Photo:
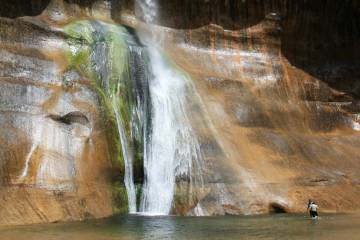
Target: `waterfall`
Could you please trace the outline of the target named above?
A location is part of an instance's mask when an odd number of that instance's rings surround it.
[[[158,11],[158,7],[157,0],[136,0],[136,8],[135,6],[137,16],[142,16],[143,20],[147,23],[152,23],[157,20],[156,19]]]
[[[192,193],[192,186],[198,183],[202,183],[202,158],[200,152],[200,145],[189,117],[191,107],[194,103],[195,89],[187,75],[181,72],[161,51],[154,43],[148,41],[144,47],[132,30],[119,26],[96,21],[80,21],[70,25],[66,29],[66,33],[70,36],[68,49],[71,67],[94,82],[108,117],[114,120],[118,131],[114,134],[120,142],[119,152],[123,161],[125,171],[124,178],[128,201],[128,208],[130,213],[136,213],[138,209],[137,200],[140,197],[139,213],[150,215],[165,215],[170,213],[174,203],[173,199],[176,192],[177,183],[181,182],[191,187],[187,189]],[[137,182],[134,170],[140,171],[134,166],[140,162],[144,167],[144,179]],[[137,197],[135,183],[142,186],[141,196]],[[151,1],[143,3],[151,5]]]
[[[144,162],[145,180],[141,202],[140,210],[143,214],[152,215],[164,215],[169,214],[171,210],[177,177],[188,177],[190,182],[193,174],[192,170],[197,169],[201,169],[201,161],[199,144],[188,117],[188,91],[191,86],[188,78],[183,74],[172,66],[154,45],[150,43],[148,47],[150,63],[153,77],[150,81],[150,91],[152,110],[152,130],[150,134],[149,140],[146,144],[146,154],[144,157]]]
[[[149,123],[148,122],[150,108],[148,79],[151,74],[148,69],[148,60],[146,51],[133,34],[130,29],[120,26],[97,21],[79,21],[67,26],[64,31],[69,35],[67,55],[69,56],[70,68],[79,72],[87,78],[92,80],[96,90],[103,105],[103,111],[106,116],[116,127],[117,132],[112,132],[119,156],[116,156],[117,165],[124,168],[125,172],[123,181],[127,192],[128,207],[129,213],[135,213],[137,210],[137,201],[134,171],[134,165],[143,161],[144,149],[144,143],[147,139]]]
[[[142,40],[147,47],[149,56],[149,62],[152,73],[152,77],[149,82],[150,94],[152,110],[151,113],[151,132],[149,132],[149,138],[144,142],[145,146],[144,157],[144,182],[140,206],[140,210],[141,214],[150,215],[165,215],[169,214],[173,206],[173,200],[176,189],[177,179],[186,179],[190,186],[190,193],[192,190],[192,186],[197,182],[202,182],[202,162],[199,143],[188,116],[189,112],[189,96],[195,92],[190,79],[172,64],[162,53],[153,41],[149,40],[146,36],[142,36]],[[158,7],[157,0],[136,0],[136,9],[140,10],[136,16],[141,16],[146,23],[152,23],[156,22],[158,13]]]
[[[128,141],[126,137],[125,128],[122,118],[122,117],[119,111],[120,108],[116,100],[116,98],[113,98],[113,103],[112,105],[115,113],[118,131],[121,143],[122,150],[125,166],[125,171],[124,180],[125,186],[127,190],[128,202],[129,213],[135,213],[136,211],[136,193],[134,184],[133,169],[133,156],[132,152],[129,151],[129,146]]]
[[[149,108],[148,104],[149,100],[148,87],[147,79],[149,75],[147,68],[144,62],[145,60],[144,53],[142,47],[132,45],[128,45],[129,54],[128,57],[128,62],[129,72],[120,78],[118,84],[125,83],[126,87],[121,88],[120,86],[117,87],[117,91],[111,95],[112,106],[115,114],[117,126],[121,143],[121,148],[125,166],[124,182],[126,187],[128,198],[128,203],[129,213],[136,213],[137,211],[136,190],[134,182],[134,163],[136,152],[143,152],[143,146],[146,141],[148,133],[148,112]],[[127,97],[119,98],[123,101],[132,101],[130,109],[127,109],[129,117],[121,113],[121,104],[125,104],[120,102],[118,97],[122,95],[127,95]],[[124,123],[124,119],[128,119],[128,128]],[[129,135],[126,134],[127,127],[129,130]],[[136,145],[140,145],[140,149],[136,149]],[[136,141],[140,143],[135,144]]]

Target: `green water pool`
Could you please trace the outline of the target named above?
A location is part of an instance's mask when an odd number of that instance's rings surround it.
[[[315,221],[304,215],[272,215],[241,217],[226,216],[222,217],[153,217],[135,216],[117,216],[107,219],[98,220],[79,223],[63,223],[38,225],[15,227],[0,227],[0,239],[3,240],[71,240],[106,240],[149,239],[153,240],[164,239],[173,239],[177,240],[194,239],[198,240],[229,239],[261,239],[272,240],[291,239],[352,240],[356,240],[360,239],[360,216],[350,215],[322,215],[320,219]]]

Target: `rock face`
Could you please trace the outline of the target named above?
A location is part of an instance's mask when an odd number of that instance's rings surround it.
[[[197,1],[161,1],[157,5],[151,33],[159,39],[171,58],[192,77],[213,127],[211,135],[203,131],[201,147],[206,157],[207,172],[204,194],[192,197],[186,196],[186,185],[179,180],[173,212],[179,214],[211,215],[222,214],[249,214],[269,212],[303,212],[308,198],[314,198],[323,211],[351,212],[360,210],[360,139],[359,76],[360,62],[360,5],[354,1],[290,1],[284,0],[260,1]],[[126,204],[119,194],[114,195],[113,187],[123,176],[122,164],[116,163],[116,148],[113,137],[114,132],[104,116],[99,97],[89,80],[75,71],[68,71],[68,63],[62,51],[66,38],[60,28],[69,21],[87,17],[118,21],[142,30],[150,26],[128,17],[135,13],[138,19],[143,19],[144,9],[140,9],[133,1],[33,1],[24,4],[19,1],[2,3],[0,23],[0,182],[0,224],[18,224],[74,220],[111,215]],[[5,17],[35,16],[41,12],[41,16],[10,19]],[[198,132],[203,126],[198,122]]]
[[[23,20],[0,19],[0,38],[1,51],[0,64],[0,123],[1,127],[0,134],[0,182],[1,186],[0,191],[0,224],[17,224],[71,220],[78,220],[95,217],[104,217],[113,214],[112,188],[108,183],[112,166],[112,143],[108,141],[107,133],[99,105],[99,100],[89,81],[80,77],[76,72],[64,72],[65,60],[61,53],[64,42],[62,34],[38,26]]]
[[[207,196],[200,200],[198,204],[210,214],[229,214],[286,211],[302,212],[307,198],[315,198],[325,211],[358,211],[360,153],[356,150],[359,145],[359,75],[355,69],[359,69],[359,8],[350,1],[341,3],[329,2],[321,4],[298,1],[294,3],[287,1],[237,1],[228,1],[214,6],[225,10],[219,12],[224,13],[228,9],[241,15],[237,18],[230,15],[217,18],[218,12],[212,11],[211,25],[191,30],[168,30],[166,35],[170,36],[168,50],[179,65],[193,76],[210,115],[227,156],[222,161],[218,158],[209,160],[215,166],[208,185],[214,185]],[[241,6],[248,10],[249,19],[240,13],[244,10]],[[226,195],[225,199],[216,199],[216,195]],[[334,9],[344,9],[340,14]],[[348,17],[341,17],[346,11]],[[238,7],[230,6],[238,2]]]

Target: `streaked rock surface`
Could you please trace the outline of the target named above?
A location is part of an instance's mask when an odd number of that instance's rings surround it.
[[[63,67],[65,63],[61,52],[64,41],[62,34],[36,25],[25,20],[0,19],[0,38],[1,53],[0,58],[0,126],[0,160],[0,185],[0,224],[17,224],[74,220],[110,216],[113,212],[112,192],[108,183],[109,170],[112,166],[111,157],[111,142],[109,145],[103,119],[100,111],[98,98],[89,81],[72,72],[64,72]]]

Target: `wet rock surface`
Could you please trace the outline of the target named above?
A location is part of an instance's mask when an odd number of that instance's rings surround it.
[[[167,47],[178,64],[193,76],[217,131],[226,156],[207,159],[212,163],[216,162],[208,173],[217,183],[210,180],[205,196],[199,198],[195,209],[210,214],[226,214],[225,210],[230,206],[238,209],[238,214],[273,212],[279,211],[279,206],[287,212],[304,211],[304,202],[309,198],[315,198],[320,205],[324,206],[323,211],[358,211],[359,186],[357,182],[359,175],[360,153],[356,150],[359,145],[358,119],[358,109],[357,86],[359,79],[355,69],[359,69],[358,58],[359,25],[357,21],[359,14],[358,9],[349,2],[344,3],[326,2],[324,10],[316,3],[274,1],[272,6],[264,3],[264,17],[254,24],[233,27],[225,26],[214,20],[212,25],[190,30],[166,30],[173,42]],[[340,7],[349,14],[347,20],[334,13],[335,7]],[[349,19],[353,21],[351,25],[343,25]],[[233,179],[226,177],[230,171]],[[332,27],[324,25],[332,21]],[[215,196],[226,196],[226,200],[220,198]]]
[[[111,145],[108,141],[105,125],[100,109],[98,96],[87,79],[73,78],[74,74],[66,77],[72,81],[72,86],[63,87],[63,68],[64,61],[61,51],[61,46],[65,43],[62,34],[53,32],[23,20],[0,19],[1,30],[0,35],[0,46],[1,50],[0,63],[0,143],[0,207],[1,224],[22,224],[44,222],[66,221],[108,216],[113,213],[113,204],[111,187],[108,180],[108,171],[112,166]]]

